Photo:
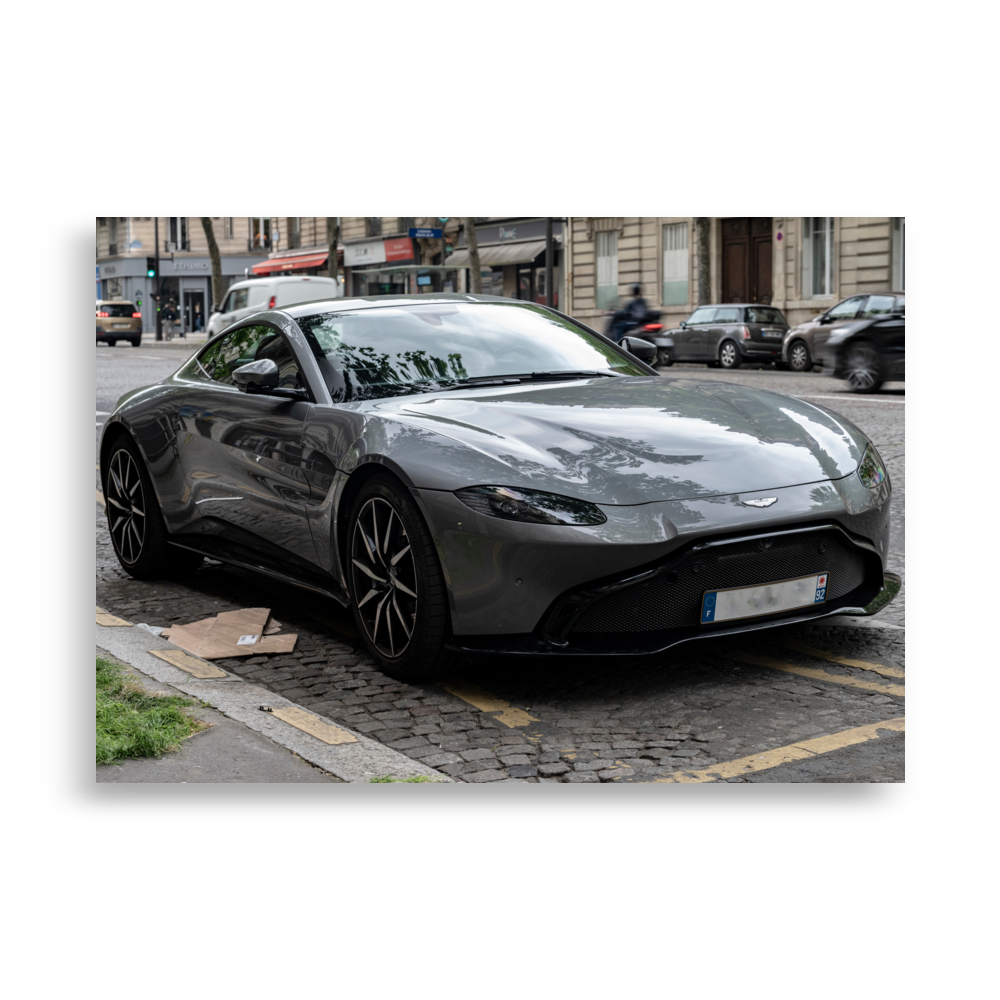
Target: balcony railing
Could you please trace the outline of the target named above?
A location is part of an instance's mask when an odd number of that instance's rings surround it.
[[[183,240],[178,243],[172,242],[174,241],[164,240],[164,252],[171,253],[179,251],[190,251],[190,240]]]
[[[247,248],[248,252],[263,250],[271,251],[272,245],[272,240],[268,237],[257,236],[247,240]]]

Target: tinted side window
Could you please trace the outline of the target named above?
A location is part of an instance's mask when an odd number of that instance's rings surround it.
[[[228,333],[205,348],[198,359],[203,368],[215,381],[228,385],[234,385],[231,372],[235,369],[256,359],[258,349],[268,341],[274,339],[283,339],[272,327],[258,326],[241,327]]]
[[[865,296],[854,296],[839,304],[829,311],[828,315],[834,319],[848,319],[854,317]]]
[[[892,312],[894,307],[895,297],[890,295],[871,295],[860,318],[875,318]]]
[[[717,312],[715,319],[715,323],[735,323],[741,321],[741,309],[735,308],[720,308]]]
[[[271,331],[273,336],[267,337],[258,344],[255,354],[254,360],[260,360],[269,359],[275,362],[279,371],[279,387],[291,389],[306,388],[302,380],[299,366],[286,339],[275,331]]]
[[[704,307],[695,310],[687,321],[688,325],[697,325],[712,322],[716,312],[715,307]]]

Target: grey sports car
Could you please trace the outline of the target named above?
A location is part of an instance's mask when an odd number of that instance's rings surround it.
[[[889,542],[890,479],[865,433],[834,413],[791,397],[730,384],[662,376],[625,350],[568,316],[536,304],[482,295],[442,294],[340,299],[259,313],[222,332],[168,379],[124,395],[102,433],[100,463],[111,536],[122,567],[137,579],[191,573],[207,555],[319,592],[351,608],[369,650],[386,673],[403,678],[428,677],[469,652],[564,655],[648,654],[690,640],[849,612],[860,615],[882,593]]]

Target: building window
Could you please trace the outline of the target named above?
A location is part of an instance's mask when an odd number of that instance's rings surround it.
[[[688,234],[689,228],[687,223],[663,225],[663,278],[662,305],[685,305],[689,302],[688,281],[689,269]]]
[[[399,217],[399,228],[402,233],[408,233],[409,228],[416,228],[416,217]]]
[[[615,309],[618,304],[618,233],[613,231],[605,231],[595,233],[597,273],[596,306],[602,309]]]
[[[288,233],[288,249],[298,249],[301,245],[301,217],[286,218],[286,225]]]
[[[223,235],[225,239],[232,239],[234,236],[234,227],[233,225],[234,221],[233,217],[223,217]]]
[[[108,217],[109,231],[109,247],[108,251],[109,255],[115,255],[118,251],[118,217]]]
[[[834,294],[833,279],[833,241],[834,221],[833,217],[803,218],[802,269],[802,290],[804,298],[829,296]]]
[[[185,251],[190,250],[188,223],[188,217],[168,217],[168,237],[164,242],[166,252]]]
[[[249,222],[249,229],[248,250],[271,250],[271,217],[250,217]]]
[[[892,239],[892,291],[905,291],[905,217],[900,217],[893,218]]]
[[[370,237],[377,237],[382,235],[382,221],[381,217],[370,217],[366,219],[366,235]]]

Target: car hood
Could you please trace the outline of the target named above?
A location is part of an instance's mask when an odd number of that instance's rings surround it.
[[[731,384],[673,377],[646,376],[543,384],[398,397],[359,404],[369,417],[396,425],[396,432],[384,427],[386,454],[404,468],[416,487],[452,490],[473,484],[535,488],[606,504],[633,504],[760,491],[841,478],[856,470],[866,441],[860,430],[829,411],[778,393]]]

